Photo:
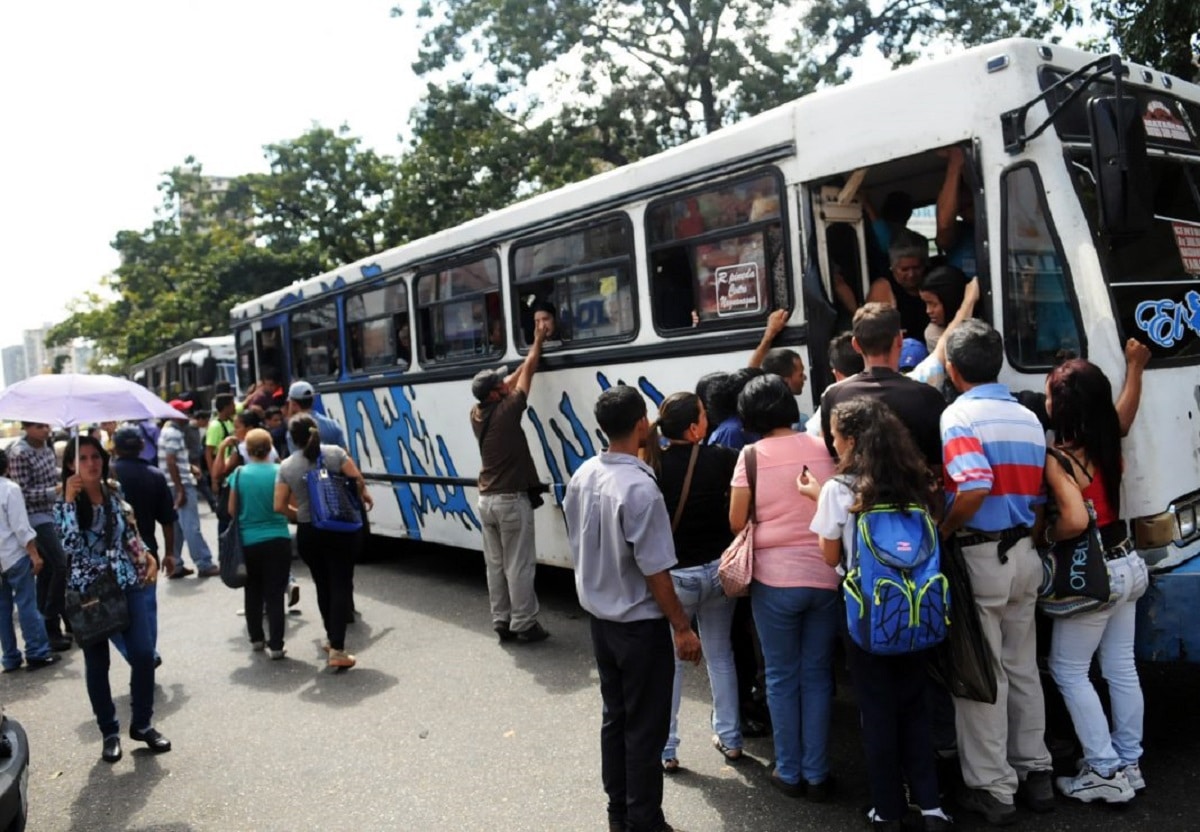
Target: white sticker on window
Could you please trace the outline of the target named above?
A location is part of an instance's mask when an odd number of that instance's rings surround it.
[[[1147,103],[1143,118],[1146,131],[1148,137],[1184,143],[1192,143],[1192,138],[1186,126],[1164,101],[1152,100]]]
[[[760,312],[762,308],[759,277],[759,267],[757,263],[743,263],[734,265],[718,267],[715,271],[716,283],[717,311],[718,316],[725,316]]]

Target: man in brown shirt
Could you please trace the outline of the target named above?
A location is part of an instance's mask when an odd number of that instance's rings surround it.
[[[531,384],[548,331],[540,321],[535,328],[534,341],[524,361],[514,373],[505,375],[505,368],[481,371],[473,378],[472,391],[479,403],[471,410],[471,423],[481,451],[479,507],[493,627],[501,642],[514,641],[529,643],[543,640],[550,635],[537,621],[538,603],[534,587],[536,560],[533,511],[528,490],[540,484],[521,422]]]

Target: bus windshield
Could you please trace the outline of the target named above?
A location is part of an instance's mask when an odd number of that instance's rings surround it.
[[[1117,239],[1105,236],[1097,228],[1096,192],[1087,154],[1072,154],[1072,170],[1077,194],[1091,227],[1114,306],[1114,312],[1125,337],[1135,337],[1149,345],[1154,363],[1191,363],[1200,359],[1200,160],[1152,154],[1149,165],[1153,221],[1146,233]]]

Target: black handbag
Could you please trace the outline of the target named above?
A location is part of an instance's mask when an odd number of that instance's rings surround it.
[[[983,632],[977,608],[973,602],[974,594],[961,546],[953,540],[943,540],[941,567],[949,585],[949,598],[965,600],[954,603],[947,638],[935,648],[934,659],[929,665],[931,675],[955,697],[991,704],[997,701],[998,686],[992,651]]]
[[[1084,500],[1089,518],[1088,527],[1078,536],[1058,541],[1042,555],[1044,576],[1037,607],[1049,617],[1067,617],[1103,607],[1112,600],[1111,589],[1104,545],[1098,528],[1094,506],[1090,500]],[[1070,476],[1078,482],[1070,457],[1055,449],[1049,449]]]
[[[239,491],[239,512],[233,513],[227,528],[219,536],[218,556],[219,560],[220,576],[224,585],[234,589],[243,588],[247,581],[247,575],[244,550],[240,532],[240,522],[238,517],[241,506],[241,496]],[[238,472],[234,473],[232,489],[237,490]]]
[[[111,567],[102,572],[84,592],[66,589],[64,611],[75,638],[80,647],[87,647],[105,640],[128,629],[130,625],[129,603]]]

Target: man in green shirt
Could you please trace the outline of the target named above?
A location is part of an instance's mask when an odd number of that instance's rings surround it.
[[[215,470],[215,456],[222,441],[235,432],[233,420],[236,408],[234,395],[227,393],[221,393],[214,398],[215,417],[210,421],[205,438],[205,460],[207,469],[211,472]],[[223,533],[230,521],[228,513],[228,492],[222,491],[222,484],[214,473],[211,477],[212,490],[217,494],[217,510],[219,531]]]

